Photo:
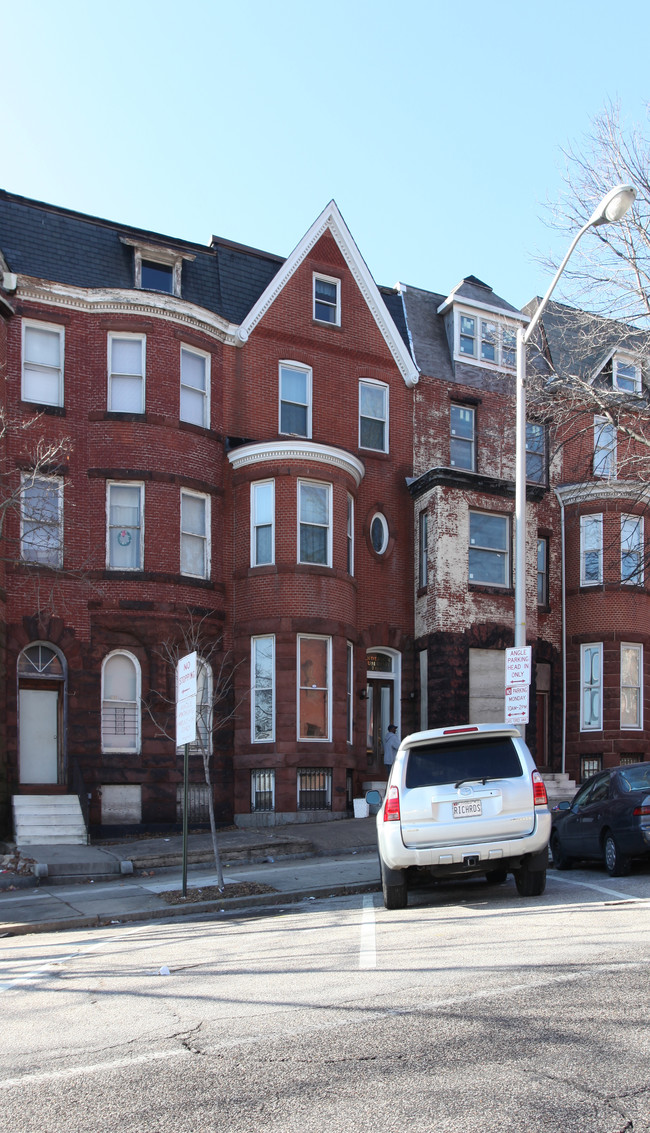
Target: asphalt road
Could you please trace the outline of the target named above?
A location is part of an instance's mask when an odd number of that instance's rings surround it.
[[[512,880],[495,890],[481,881],[441,885],[412,893],[407,911],[387,913],[377,894],[308,902],[296,908],[217,923],[204,920],[0,939],[0,997],[3,1040],[0,1049],[0,1130],[4,1133],[225,1131],[291,1133],[403,1130],[412,1133],[536,1133],[542,1131],[597,1133],[650,1130],[650,869],[616,880],[597,869],[550,875],[546,894],[540,899],[519,899]]]

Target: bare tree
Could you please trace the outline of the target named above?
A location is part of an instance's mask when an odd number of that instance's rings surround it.
[[[71,438],[65,437],[49,440],[42,436],[42,414],[27,418],[12,418],[4,407],[0,407],[0,539],[6,538],[6,522],[10,513],[27,514],[23,543],[30,561],[42,562],[54,566],[58,565],[57,553],[60,527],[56,521],[52,490],[48,491],[46,481],[50,484],[68,460],[72,447]],[[31,500],[24,495],[43,482],[43,491],[32,491]],[[15,553],[5,556],[17,559],[21,558],[21,552],[16,546]]]
[[[175,676],[179,658],[196,651],[198,660],[197,687],[197,717],[196,740],[190,751],[201,756],[207,795],[209,816],[218,888],[223,889],[224,885],[215,818],[211,768],[215,743],[219,733],[234,719],[240,703],[234,700],[234,673],[236,668],[231,653],[223,648],[223,637],[211,635],[208,623],[209,615],[197,616],[188,609],[188,619],[176,636],[165,640],[155,652],[163,664],[166,675],[166,692],[153,691],[148,699],[142,699],[143,706],[156,727],[156,734],[175,743],[175,705],[176,701]]]

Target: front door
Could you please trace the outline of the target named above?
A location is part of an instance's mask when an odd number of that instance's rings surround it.
[[[383,740],[390,723],[394,722],[394,682],[378,679],[368,679],[367,688],[367,758],[368,766],[373,767],[380,771],[384,771],[383,748]]]
[[[59,750],[59,689],[21,687],[19,693],[19,727],[20,783],[25,784],[56,784],[58,780]]]

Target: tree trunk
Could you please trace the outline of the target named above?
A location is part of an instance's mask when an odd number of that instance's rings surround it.
[[[224,885],[223,874],[218,844],[214,810],[213,792],[210,775],[209,767],[209,763],[204,754],[203,758],[205,778],[208,789],[208,802],[211,832],[218,888],[223,891]]]

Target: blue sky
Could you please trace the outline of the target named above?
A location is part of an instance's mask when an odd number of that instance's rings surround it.
[[[296,2],[169,0],[23,0],[17,5],[4,0],[1,11],[4,83],[0,186],[27,196],[202,243],[213,233],[287,256],[327,202],[334,196],[377,282],[392,285],[398,280],[445,293],[466,274],[475,273],[516,306],[545,290],[549,273],[534,262],[535,253],[552,250],[555,238],[541,222],[545,201],[558,197],[564,145],[579,141],[607,100],[619,100],[629,121],[645,119],[650,11],[647,0],[631,0],[625,5],[554,0],[535,6],[503,0],[444,4],[438,0]]]

